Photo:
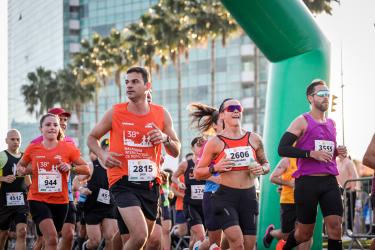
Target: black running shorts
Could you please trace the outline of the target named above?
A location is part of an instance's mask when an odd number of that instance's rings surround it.
[[[257,224],[258,206],[258,202],[256,197],[256,193],[255,186],[247,189],[237,189],[224,186],[220,185],[219,189],[214,193],[215,215],[216,219],[224,230],[232,226],[239,225],[244,235],[256,235]]]
[[[330,175],[328,176],[303,176],[296,178],[295,183],[295,189],[294,193],[296,206],[297,222],[304,224],[312,224],[316,222],[317,208],[318,204],[319,204],[324,218],[325,217],[331,215],[343,216],[343,208],[340,190],[335,176]]]
[[[115,204],[118,207],[122,208],[134,206],[139,206],[141,209],[145,217],[150,220],[155,221],[157,216],[158,204],[160,194],[159,191],[160,186],[156,184],[152,183],[152,186],[148,189],[132,186],[132,184],[127,180],[127,176],[124,177],[111,186],[110,190],[114,198]]]
[[[215,231],[221,229],[221,227],[217,220],[216,221],[215,214],[214,195],[214,193],[212,192],[205,192],[203,198],[202,204],[204,217],[205,225],[205,226],[208,230],[209,231]]]
[[[189,227],[190,228],[193,226],[201,224],[204,225],[204,218],[202,206],[189,204],[184,204],[184,211],[185,217]]]
[[[28,208],[27,206],[4,206],[0,207],[0,230],[9,230],[12,222],[14,222],[16,225],[20,223],[25,223],[27,222]]]
[[[280,206],[280,211],[281,229],[282,233],[286,234],[289,233],[293,230],[294,230],[296,221],[296,206],[294,203],[288,204],[284,203],[286,204],[281,203]]]
[[[53,204],[37,201],[31,200],[30,202],[29,200],[30,211],[33,220],[36,225],[39,225],[41,221],[45,220],[46,219],[52,219],[54,223],[57,232],[60,232],[63,226],[68,210],[68,204]]]

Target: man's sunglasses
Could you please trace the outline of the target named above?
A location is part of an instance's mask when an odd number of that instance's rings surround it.
[[[226,107],[225,106],[224,111],[231,112],[235,112],[236,109],[238,112],[242,112],[243,111],[243,107],[240,105],[230,105]]]
[[[311,95],[315,95],[319,97],[328,97],[330,96],[330,92],[327,90],[321,90]]]

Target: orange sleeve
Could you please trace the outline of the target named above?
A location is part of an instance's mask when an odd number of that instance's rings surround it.
[[[30,161],[31,163],[32,157],[31,159],[31,154],[34,144],[30,144],[26,149],[22,157],[22,161],[23,161],[28,164]]]
[[[72,143],[70,143],[66,145],[69,145],[69,158],[71,162],[73,162],[79,159],[81,156],[80,150],[73,144]]]

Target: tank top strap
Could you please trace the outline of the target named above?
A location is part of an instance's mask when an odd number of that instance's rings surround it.
[[[247,144],[247,146],[251,146],[252,147],[251,143],[250,142],[250,138],[251,132],[249,131],[247,131],[245,136]]]
[[[228,140],[226,138],[220,135],[217,135],[218,138],[224,143],[224,147],[222,151],[226,148],[230,147],[229,146],[226,140]]]

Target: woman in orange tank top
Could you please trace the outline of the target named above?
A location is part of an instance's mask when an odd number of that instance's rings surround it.
[[[265,154],[262,141],[259,135],[245,131],[241,127],[242,114],[243,109],[239,101],[231,98],[223,101],[219,109],[220,117],[224,122],[224,130],[218,135],[210,139],[205,146],[201,160],[199,162],[195,172],[197,178],[207,178],[213,173],[220,172],[220,186],[214,195],[216,215],[218,220],[229,242],[230,249],[253,249],[256,241],[256,229],[258,209],[258,204],[254,184],[255,176],[263,175],[269,172],[270,169]],[[216,165],[209,165],[213,160]]]
[[[32,183],[29,190],[28,197],[30,208],[30,212],[36,225],[38,226],[43,235],[45,243],[45,249],[57,249],[58,235],[63,226],[68,209],[69,198],[68,197],[68,184],[69,172],[72,168],[72,162],[76,166],[89,168],[87,164],[81,157],[79,149],[75,147],[73,143],[62,141],[62,135],[59,123],[59,119],[56,115],[50,114],[45,114],[40,121],[40,128],[43,138],[43,142],[30,144],[26,149],[25,153],[17,165],[17,171],[19,175],[32,174]]]

